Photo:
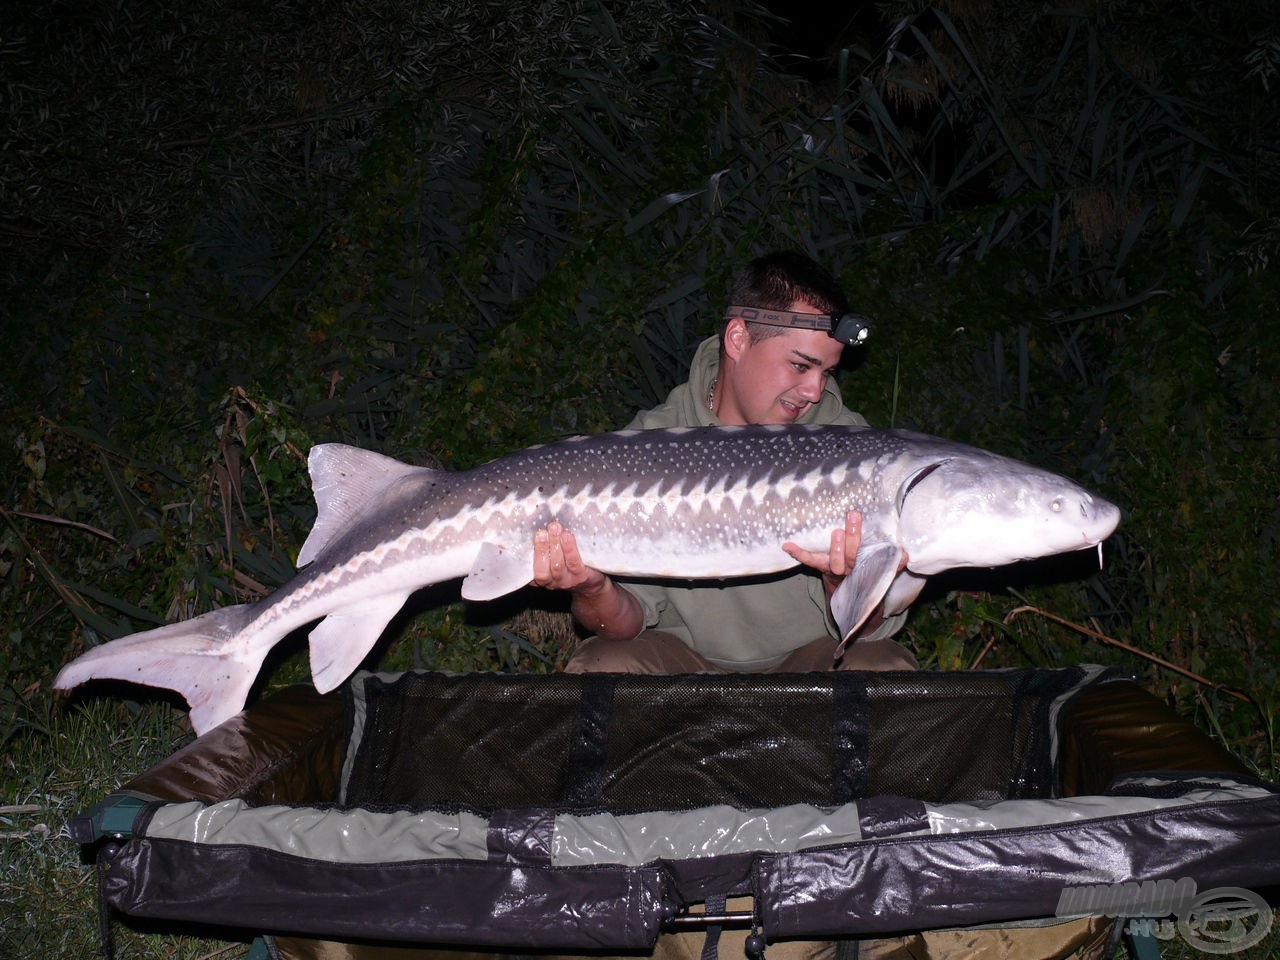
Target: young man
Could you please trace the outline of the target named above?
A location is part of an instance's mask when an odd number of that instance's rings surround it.
[[[803,566],[780,575],[728,582],[620,582],[584,565],[572,534],[555,522],[535,534],[533,585],[571,591],[574,618],[592,633],[565,668],[570,672],[666,673],[744,671],[793,672],[833,669],[914,669],[917,663],[908,651],[889,637],[901,627],[905,613],[886,621],[875,615],[837,664],[833,657],[840,637],[828,609],[828,598],[852,567],[860,539],[861,518],[853,512],[842,529],[833,531],[828,553],[806,551],[791,543],[781,546]],[[845,345],[833,336],[828,319],[848,312],[846,299],[832,276],[806,256],[778,251],[747,263],[735,279],[721,336],[704,341],[696,353],[687,382],[675,388],[661,406],[637,414],[628,428],[803,423],[863,425],[867,422],[845,407],[832,377]]]

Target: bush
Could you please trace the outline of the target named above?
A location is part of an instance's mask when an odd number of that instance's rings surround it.
[[[874,423],[908,425],[994,448],[1078,477],[1127,510],[1104,574],[1071,566],[941,582],[911,620],[908,635],[926,662],[941,666],[1113,659],[1138,669],[1187,708],[1207,704],[1226,735],[1271,769],[1270,703],[1246,709],[1060,622],[1076,623],[1263,701],[1272,687],[1276,510],[1275,403],[1274,282],[1268,267],[1278,233],[1259,184],[1275,182],[1263,142],[1243,156],[1214,139],[1229,126],[1120,35],[1121,7],[1102,14],[1017,8],[999,20],[914,7],[895,10],[883,38],[845,48],[815,83],[788,75],[744,37],[762,21],[718,22],[685,6],[656,2],[634,5],[555,4],[515,14],[492,4],[379,18],[357,2],[326,7],[339,43],[319,86],[270,57],[260,68],[290,91],[294,108],[252,100],[254,120],[221,102],[180,113],[185,130],[208,127],[197,162],[135,166],[133,190],[165,200],[109,235],[116,254],[52,285],[22,284],[7,311],[14,332],[41,319],[48,337],[17,337],[4,363],[6,525],[0,535],[0,596],[10,635],[3,654],[16,699],[40,695],[54,668],[84,644],[263,593],[287,578],[313,511],[301,457],[311,443],[340,438],[413,460],[461,468],[548,437],[613,428],[681,379],[694,344],[714,329],[727,276],[746,257],[770,246],[798,246],[830,264],[880,329],[845,391]],[[548,668],[564,646],[447,606],[413,621],[401,650],[421,663]],[[203,61],[177,87],[226,73],[256,48],[246,41],[188,45]],[[90,220],[59,206],[20,208],[44,234],[94,235]],[[110,165],[77,167],[75,175],[111,193],[110,172],[146,139],[110,144],[93,148]],[[283,7],[280,21],[241,20],[290,51],[302,23]],[[117,77],[112,96],[143,117],[146,92]],[[141,62],[178,37],[130,35]],[[360,25],[364,60],[347,61],[343,25]],[[1269,81],[1264,46],[1255,71],[1237,77],[1242,91]],[[63,48],[25,22],[28,49]],[[328,89],[323,109],[301,110],[304,92]],[[108,38],[123,28],[102,11],[92,23]],[[29,63],[33,84],[59,82]]]

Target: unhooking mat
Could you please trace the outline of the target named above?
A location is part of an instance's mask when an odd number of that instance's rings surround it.
[[[120,913],[229,926],[294,944],[327,940],[527,950],[644,952],[694,904],[748,895],[760,941],[867,936],[1054,917],[1066,890],[1114,883],[1190,879],[1201,888],[1270,886],[1280,880],[1280,793],[1135,684],[1103,669],[682,676],[358,674],[338,696],[293,687],[227,721],[74,821],[74,837],[97,850],[102,896]]]

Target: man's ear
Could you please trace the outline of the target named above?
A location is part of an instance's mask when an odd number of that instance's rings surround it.
[[[725,328],[724,341],[724,350],[727,358],[737,361],[750,344],[750,335],[745,322],[742,318],[735,317],[729,321]]]

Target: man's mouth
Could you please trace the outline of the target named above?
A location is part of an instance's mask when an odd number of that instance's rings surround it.
[[[785,414],[794,419],[801,415],[806,407],[808,406],[807,402],[796,403],[784,399],[780,399],[779,404]]]

